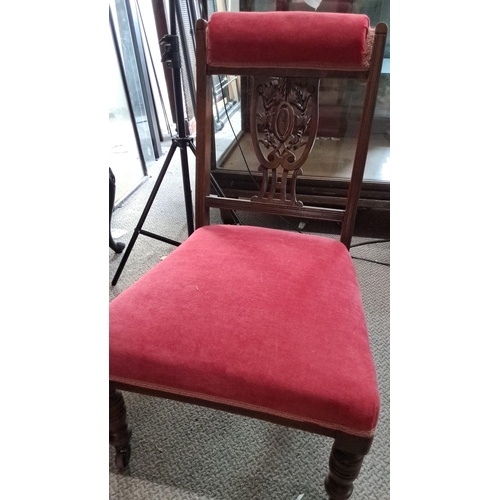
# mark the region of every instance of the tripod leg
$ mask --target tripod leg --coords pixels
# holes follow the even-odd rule
[[[111,284],[115,286],[127,261],[130,254],[144,223],[155,198],[177,147],[177,143],[173,142],[163,166],[159,174],[156,182],[150,195],[147,203],[138,223],[134,231],[130,241],[121,260]]]
[[[191,150],[196,157],[196,150],[192,140],[189,140],[187,143],[188,146]]]
[[[192,200],[191,191],[188,160],[187,153],[188,152],[184,144],[180,149],[181,157],[181,162],[183,182],[185,203],[187,222],[188,235],[191,235],[194,231],[194,216]]]

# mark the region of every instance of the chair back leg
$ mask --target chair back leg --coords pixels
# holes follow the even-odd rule
[[[122,393],[118,391],[110,385],[109,396],[109,444],[114,447],[116,451],[115,460],[116,466],[119,471],[123,471],[128,465],[130,459],[131,449],[130,442],[132,433],[128,426],[125,403]]]

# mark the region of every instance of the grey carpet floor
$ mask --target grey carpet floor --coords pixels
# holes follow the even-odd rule
[[[115,471],[113,449],[109,455],[109,497],[118,500],[309,500],[326,499],[322,482],[328,469],[328,459],[332,443],[331,439],[217,411],[137,394],[124,393],[132,434],[132,453],[130,465],[126,472],[119,474]],[[389,312],[390,268],[360,258],[389,263],[390,243],[378,243],[351,248],[355,264],[362,292],[371,344],[376,364],[381,398],[381,413],[375,439],[355,485],[352,500],[385,500],[390,498],[390,365]],[[185,208],[183,198],[179,153],[176,153],[143,228],[181,242],[187,237]],[[171,245],[140,235],[137,240],[116,286],[110,286],[110,301],[174,249]],[[112,224],[113,230],[125,232],[117,241],[128,242],[143,210],[163,160],[151,169],[151,178],[114,211]],[[270,227],[287,228],[289,224],[278,218],[258,219],[242,214],[242,222],[250,224],[264,224]],[[111,282],[122,256],[109,250],[109,278]],[[191,175],[193,175],[194,156],[188,151]],[[353,244],[371,240],[354,237]],[[213,213],[213,222],[220,222],[218,214]]]

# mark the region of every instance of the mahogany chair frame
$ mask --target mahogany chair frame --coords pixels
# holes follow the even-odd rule
[[[195,208],[196,228],[210,224],[209,209],[262,211],[283,216],[296,215],[300,217],[336,221],[342,224],[340,240],[349,249],[353,234],[355,218],[369,143],[369,139],[374,112],[387,31],[387,27],[383,22],[376,26],[369,68],[365,71],[350,71],[291,69],[234,68],[209,66],[206,62],[206,35],[207,21],[199,19],[196,26],[197,58],[197,112],[196,201]],[[210,192],[210,177],[213,125],[211,76],[219,74],[243,75],[250,76],[325,78],[330,77],[359,78],[367,80],[364,104],[348,197],[345,209],[294,206],[214,196]],[[253,418],[333,438],[333,443],[329,461],[329,471],[325,481],[325,487],[329,500],[345,500],[351,496],[354,482],[359,473],[363,459],[371,447],[373,437],[361,437],[318,425],[208,400],[155,390],[129,384],[110,381],[110,444],[116,449],[116,466],[121,471],[128,465],[131,451],[130,444],[131,432],[128,426],[124,399],[120,391],[127,391],[184,402]]]

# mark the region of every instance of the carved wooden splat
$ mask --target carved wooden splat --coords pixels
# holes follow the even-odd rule
[[[254,77],[251,103],[250,124],[254,150],[260,163],[259,170],[263,174],[260,192],[251,199],[260,202],[282,203],[295,206],[303,205],[296,197],[296,181],[298,176],[302,174],[302,166],[306,160],[314,144],[318,126],[318,100],[319,78],[312,78]]]

